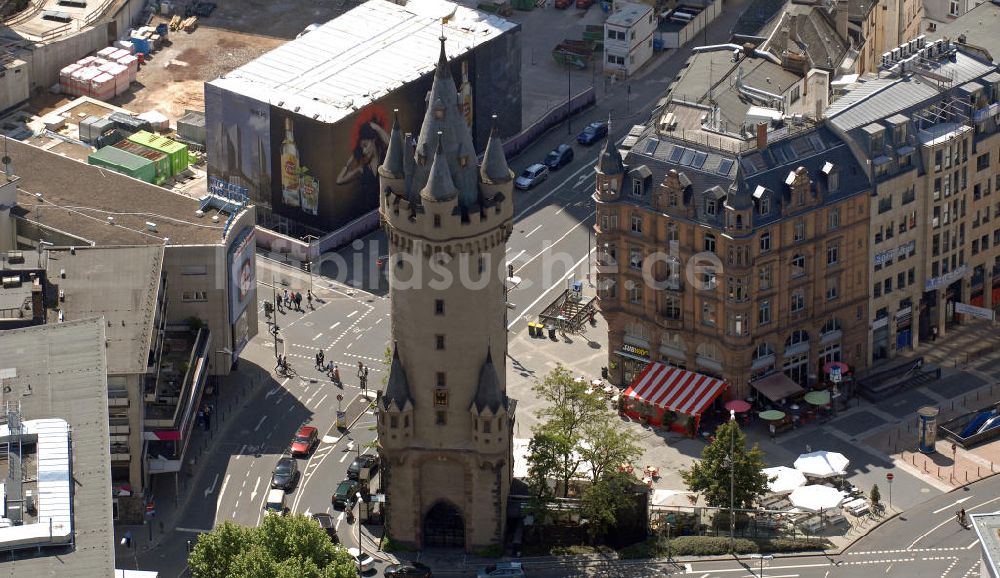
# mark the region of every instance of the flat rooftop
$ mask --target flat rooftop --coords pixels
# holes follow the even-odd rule
[[[994,573],[1000,571],[1000,512],[988,514],[974,514],[971,516],[972,524],[980,540],[984,561],[993,569]]]
[[[131,247],[98,247],[48,251],[47,274],[49,282],[65,294],[65,300],[58,303],[66,321],[101,317],[105,317],[107,338],[107,365],[109,374],[133,374],[146,372],[163,259],[163,246],[154,245]],[[48,316],[50,321],[58,320],[58,314]]]
[[[195,216],[201,205],[198,200],[100,167],[94,166],[8,138],[6,144],[12,170],[18,177],[17,206],[12,212],[15,216],[68,234],[95,245],[162,245],[168,237],[171,245],[201,245],[216,244],[222,241],[227,214],[206,208],[202,217]],[[156,223],[156,231],[148,229],[146,222]],[[219,223],[212,222],[212,215],[220,215]],[[108,224],[108,217],[114,217],[114,225]]]
[[[625,27],[631,26],[641,17],[652,11],[652,6],[646,4],[626,3],[622,3],[617,11],[609,16],[606,22],[606,24]]]
[[[371,0],[208,84],[328,123],[334,123],[410,82],[418,79],[435,68],[440,49],[439,37],[444,33],[448,58],[455,58],[517,26],[510,21],[442,0],[410,0],[403,6],[384,0]]]
[[[114,575],[115,566],[109,442],[105,348],[105,325],[99,318],[4,331],[0,351],[0,368],[15,376],[3,379],[2,402],[19,401],[23,420],[60,418],[67,421],[71,432],[73,485],[72,498],[72,520],[75,544],[67,546],[17,552],[0,557],[0,577],[20,578],[27,577],[71,576],[83,578],[104,578]]]

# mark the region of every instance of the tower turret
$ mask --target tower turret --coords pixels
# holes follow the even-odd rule
[[[596,178],[596,193],[599,199],[609,201],[617,199],[620,194],[625,171],[625,167],[620,153],[612,140],[611,123],[609,118],[608,125],[608,136],[604,147],[599,155],[595,166]]]

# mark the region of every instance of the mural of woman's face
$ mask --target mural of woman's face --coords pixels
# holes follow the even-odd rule
[[[373,160],[377,160],[378,150],[374,139],[364,139],[359,142],[360,149],[361,147],[364,162],[369,162]]]

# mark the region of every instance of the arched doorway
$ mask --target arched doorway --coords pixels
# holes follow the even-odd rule
[[[459,510],[449,502],[443,501],[437,501],[425,516],[423,526],[423,547],[432,547],[465,548],[465,527],[463,518]]]

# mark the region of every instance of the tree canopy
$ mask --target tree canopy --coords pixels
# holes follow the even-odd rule
[[[189,555],[188,563],[193,578],[353,578],[357,576],[357,563],[343,547],[333,544],[326,532],[315,520],[300,514],[265,516],[260,526],[255,528],[241,526],[228,521],[223,523],[208,533],[202,534]]]
[[[763,453],[756,444],[747,451],[745,436],[735,421],[731,420],[720,425],[716,431],[715,439],[703,449],[701,460],[694,463],[691,468],[680,472],[682,478],[691,490],[703,494],[709,506],[730,508],[730,500],[731,470],[735,501],[735,507],[743,509],[750,508],[767,492],[768,476],[761,471],[766,467],[763,457]],[[730,469],[730,453],[732,447],[734,468]]]

